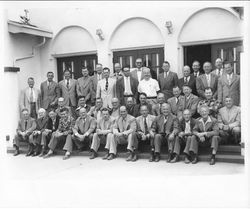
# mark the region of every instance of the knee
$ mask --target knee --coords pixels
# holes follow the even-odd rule
[[[98,138],[98,134],[96,133],[93,134],[93,139],[97,139]]]
[[[107,139],[109,139],[113,138],[113,134],[112,133],[108,133],[107,135]]]
[[[154,138],[156,142],[157,141],[161,141],[161,135],[160,134],[156,134]]]
[[[239,134],[241,131],[240,127],[234,127],[232,130],[233,134]]]
[[[44,130],[42,133],[42,137],[46,137],[47,135],[47,134]]]

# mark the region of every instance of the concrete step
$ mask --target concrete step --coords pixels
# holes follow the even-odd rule
[[[238,155],[234,153],[235,154],[222,154],[218,153],[216,156],[216,161],[218,162],[235,163],[244,164],[244,156]],[[207,153],[201,153],[199,156],[199,161],[202,161],[209,162],[210,160],[211,155]],[[90,156],[90,152],[88,151],[76,152],[78,151],[73,151],[72,156]],[[138,154],[138,158],[141,159],[149,159],[150,155],[149,152],[145,153],[146,152],[139,152]],[[117,157],[124,158],[125,158],[128,156],[127,152],[123,151],[117,154]],[[65,153],[65,151],[60,150],[56,150],[54,154],[63,156]],[[7,148],[7,153],[11,154],[15,152],[14,148],[10,147]],[[20,148],[20,153],[22,154],[27,153],[27,148],[23,147]],[[99,151],[98,154],[99,157],[103,157],[106,153],[105,151]],[[162,160],[166,160],[167,156],[167,154],[166,153],[162,153],[161,156]],[[181,155],[180,158],[181,161],[185,160],[184,159],[184,155]]]

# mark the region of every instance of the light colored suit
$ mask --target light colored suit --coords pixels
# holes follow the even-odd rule
[[[224,74],[219,78],[218,83],[218,101],[222,103],[224,103],[225,97],[228,96],[232,97],[234,104],[234,105],[239,106],[240,102],[240,76],[235,74],[233,74],[231,83],[229,86],[229,82],[227,78],[227,74]]]
[[[58,84],[54,81],[51,82],[50,86],[48,86],[48,81],[43,81],[40,86],[41,96],[41,107],[47,110],[50,106],[51,103],[55,103],[56,104],[58,97],[59,99],[60,94],[60,90]]]
[[[199,96],[205,99],[205,88],[209,87],[208,86],[206,75],[207,74],[204,74],[200,75],[200,76],[196,78],[196,88]],[[212,89],[213,93],[213,97],[216,98],[217,98],[217,92],[218,80],[218,76],[216,74],[212,73],[209,74],[211,75],[210,88]]]
[[[70,82],[69,89],[67,88],[66,84],[65,79],[59,82],[60,91],[60,95],[64,98],[65,102],[66,107],[67,106],[71,106],[70,107],[72,106],[75,107],[77,106],[76,93],[76,89],[77,81],[74,79],[69,79],[69,84]]]
[[[199,100],[199,98],[193,94],[191,93],[189,97],[189,99],[187,99],[184,95],[184,99],[182,101],[181,99],[181,103],[180,105],[182,109],[181,110],[181,114],[185,109],[189,109],[191,113],[192,117],[197,111],[197,107]]]
[[[81,77],[82,78],[78,78],[77,83],[77,96],[79,97],[84,96],[86,102],[91,100],[91,97],[93,89],[93,81],[89,75],[87,78]]]
[[[106,85],[106,79],[103,79],[98,82],[97,87],[96,98],[101,97],[103,101],[103,107],[107,107],[111,108],[112,106],[111,101],[113,97],[114,99],[115,93],[115,80],[111,78],[108,78],[108,88],[107,90],[105,89]]]
[[[220,129],[222,129],[222,125],[229,125],[229,128],[232,129],[236,127],[240,127],[241,125],[241,112],[240,107],[236,106],[234,106],[229,110],[228,111],[227,107],[224,107],[219,110],[218,119],[218,124]]]
[[[30,102],[30,88],[29,87],[25,88],[25,89],[21,91],[20,102],[20,110],[25,109],[23,108],[27,108],[30,112],[31,109]],[[40,108],[41,103],[41,99],[40,90],[36,88],[33,87],[33,91],[36,99],[36,113],[38,113],[38,109]]]

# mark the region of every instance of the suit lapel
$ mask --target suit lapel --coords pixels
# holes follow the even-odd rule
[[[207,78],[206,80],[206,75],[204,75],[206,74],[202,75],[201,79],[202,79],[205,87],[208,87]]]

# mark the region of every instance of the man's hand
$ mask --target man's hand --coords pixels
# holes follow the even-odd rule
[[[173,141],[174,139],[174,134],[172,133],[170,134],[168,139],[170,140],[168,141]]]
[[[145,141],[146,139],[146,135],[144,133],[142,136],[142,141]]]
[[[228,131],[229,129],[229,125],[223,125],[223,130]]]
[[[118,133],[113,134],[118,137],[120,137],[124,134],[118,132]]]
[[[184,132],[181,132],[177,135],[181,138],[183,138],[184,134],[185,136]]]
[[[203,135],[201,138],[200,136],[200,141],[203,142],[205,141],[205,137]]]

